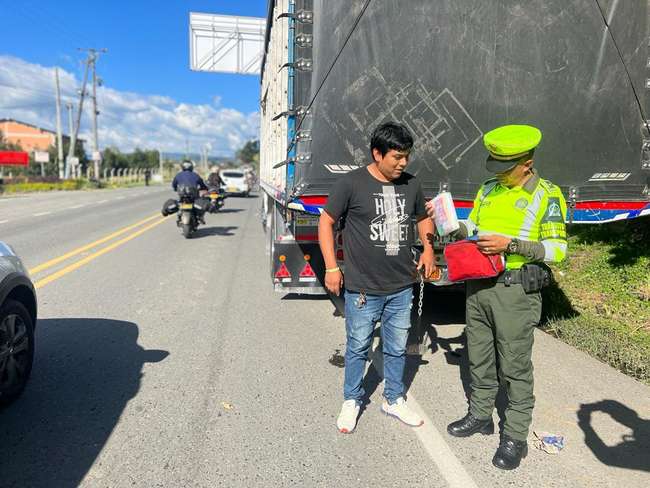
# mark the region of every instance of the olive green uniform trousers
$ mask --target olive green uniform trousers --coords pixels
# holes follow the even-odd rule
[[[475,418],[484,419],[492,416],[500,381],[505,386],[508,398],[504,428],[504,433],[515,440],[526,440],[532,420],[532,412],[534,407],[532,354],[534,329],[541,317],[541,296],[539,292],[526,294],[520,283],[508,286],[493,279],[467,281],[466,320],[466,331],[471,383],[470,411]]]

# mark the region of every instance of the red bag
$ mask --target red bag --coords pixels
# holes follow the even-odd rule
[[[444,251],[444,255],[447,263],[448,277],[449,281],[458,282],[476,279],[491,278],[495,277],[502,273],[505,269],[504,258],[500,255],[485,255],[479,249],[475,241],[469,240],[463,240],[446,245]]]

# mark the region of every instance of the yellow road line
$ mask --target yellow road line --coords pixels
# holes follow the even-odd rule
[[[48,276],[34,283],[34,287],[38,289],[89,263],[99,257],[113,250],[166,221],[166,218],[160,218],[160,219],[151,224],[104,248]]]
[[[79,254],[95,247],[119,236],[154,219],[159,216],[159,214],[155,214],[147,218],[121,229],[107,236],[88,244],[73,250],[63,255],[46,262],[29,270],[30,275],[34,275]]]

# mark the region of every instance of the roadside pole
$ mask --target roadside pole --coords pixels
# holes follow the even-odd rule
[[[55,68],[56,96],[56,116],[57,138],[57,155],[58,171],[59,179],[64,179],[64,165],[63,150],[62,133],[61,110],[60,86],[59,81],[58,68]]]
[[[68,153],[68,159],[71,160],[74,156],[78,133],[80,126],[82,112],[86,89],[90,61],[92,54],[91,52],[88,59],[85,63],[85,67],[83,80],[82,85],[80,92],[80,100],[77,115],[77,120],[75,125],[74,130],[71,134],[71,138],[70,145]],[[65,177],[68,178],[70,171],[69,162],[66,166],[66,172]]]
[[[73,118],[73,104],[67,101],[66,106],[68,113],[69,135],[69,140],[72,141],[72,135],[74,131]],[[71,160],[71,156],[66,157],[64,179],[69,179],[71,170],[70,166],[72,162]]]

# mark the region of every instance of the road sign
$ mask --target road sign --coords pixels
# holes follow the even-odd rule
[[[94,151],[92,154],[92,160],[95,161],[102,161],[102,156],[100,151]]]
[[[29,155],[27,152],[19,151],[0,151],[0,165],[29,166]]]
[[[197,71],[220,72],[259,75],[264,52],[264,46],[266,27],[266,19],[262,18],[220,15],[190,12],[190,69]]]
[[[68,157],[67,160],[68,164],[73,167],[79,165],[79,158],[77,157]]]
[[[34,154],[35,161],[39,163],[49,163],[49,153],[45,151],[35,151]]]

